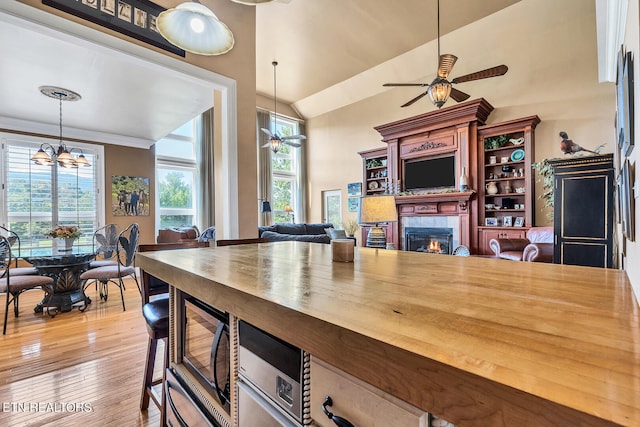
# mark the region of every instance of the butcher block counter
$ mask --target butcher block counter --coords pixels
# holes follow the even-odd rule
[[[392,395],[461,426],[561,426],[640,425],[640,312],[626,273],[617,270],[363,248],[357,247],[354,263],[336,263],[331,261],[331,245],[302,242],[278,242],[261,244],[139,253],[136,265],[192,295],[253,324],[301,348],[320,359]]]

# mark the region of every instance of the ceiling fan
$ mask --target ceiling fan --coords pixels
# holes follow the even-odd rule
[[[282,144],[286,144],[290,146],[300,148],[301,144],[296,142],[292,142],[292,140],[301,140],[306,139],[306,135],[296,135],[280,137],[276,132],[277,114],[276,78],[276,69],[278,62],[273,60],[272,64],[274,68],[274,117],[272,122],[273,124],[273,132],[270,130],[265,128],[261,128],[262,131],[269,136],[269,141],[261,147],[265,148],[270,147],[273,152],[276,153],[281,149]]]
[[[439,0],[437,2],[437,45],[439,62],[438,66],[437,75],[431,83],[386,83],[382,85],[386,87],[401,86],[412,86],[427,87],[427,90],[404,104],[400,107],[406,107],[411,105],[423,97],[428,94],[435,105],[439,108],[448,100],[449,96],[459,103],[467,99],[471,96],[451,86],[455,84],[504,75],[508,70],[507,65],[501,65],[475,72],[455,78],[450,81],[447,79],[457,59],[456,55],[448,54],[440,54],[440,27]]]

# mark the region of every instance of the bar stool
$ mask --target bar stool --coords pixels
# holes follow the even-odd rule
[[[168,339],[169,333],[169,299],[167,283],[141,270],[142,312],[145,319],[149,337],[147,354],[140,405],[140,410],[147,410],[150,399],[154,402],[161,412],[160,426],[165,426],[165,393],[164,386],[169,359]],[[188,241],[190,242],[159,244],[142,244],[138,246],[138,252],[142,252],[191,248],[209,247],[209,242]],[[158,342],[163,340],[164,348],[163,373],[162,378],[154,380],[153,376]],[[163,383],[161,396],[159,397],[154,393],[153,386]],[[156,297],[151,300],[152,295]]]
[[[169,324],[169,298],[167,294],[158,298],[143,305],[142,312],[147,324],[147,330],[149,337],[147,355],[143,380],[143,386],[140,405],[141,410],[147,409],[149,405],[149,400],[153,401],[161,412],[160,426],[165,426],[165,415],[164,406],[165,402],[164,383],[169,356],[168,346]],[[157,345],[161,339],[164,344],[164,349],[163,372],[162,378],[154,380],[153,376],[157,350]],[[159,397],[154,393],[153,387],[161,383],[163,384],[161,396]]]

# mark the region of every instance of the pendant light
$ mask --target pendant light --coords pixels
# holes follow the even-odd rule
[[[158,15],[157,26],[159,33],[168,41],[174,45],[188,52],[203,55],[218,55],[223,54],[231,50],[234,44],[234,38],[232,33],[229,29],[210,9],[196,1],[182,3],[172,9],[165,10]]]
[[[430,98],[433,104],[440,108],[445,104],[449,97],[452,87],[450,82],[445,78],[438,75],[430,85],[427,91]],[[437,0],[437,57],[440,62],[440,10],[439,5],[441,1]]]
[[[270,130],[265,128],[261,128],[262,131],[269,136],[269,141],[261,147],[269,147],[276,154],[281,148],[283,143],[296,148],[302,147],[300,143],[292,142],[292,140],[301,140],[306,139],[306,135],[294,135],[281,137],[276,133],[277,119],[277,95],[276,88],[277,90],[276,68],[278,64],[277,60],[272,62],[274,73],[273,71],[274,79],[274,114],[272,122],[273,124],[273,132]]]
[[[77,101],[81,99],[81,95],[71,90],[53,86],[42,86],[38,88],[43,95],[59,100],[59,145],[56,149],[52,145],[45,143],[41,144],[40,148],[31,159],[35,164],[53,166],[57,162],[60,166],[68,168],[77,168],[80,166],[86,167],[91,166],[80,149],[67,147],[63,142],[62,129],[62,101]],[[71,153],[78,150],[79,154],[77,157]]]

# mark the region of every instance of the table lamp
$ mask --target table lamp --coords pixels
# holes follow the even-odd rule
[[[358,222],[362,225],[375,224],[369,230],[366,241],[366,247],[379,248],[386,248],[386,236],[383,228],[378,225],[379,223],[394,222],[398,220],[395,198],[393,195],[385,195],[383,196],[370,196],[362,197],[360,201],[359,219]]]
[[[284,211],[291,215],[291,222],[294,223],[295,223],[295,218],[293,208],[289,205],[288,204],[284,207]]]

